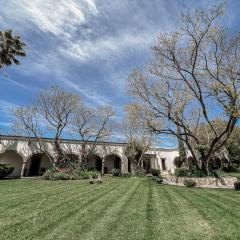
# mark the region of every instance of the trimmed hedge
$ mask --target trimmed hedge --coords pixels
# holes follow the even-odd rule
[[[9,175],[10,174],[14,171],[14,167],[8,164],[0,164],[0,179],[2,179]]]

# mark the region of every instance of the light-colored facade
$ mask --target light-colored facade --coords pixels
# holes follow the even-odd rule
[[[39,175],[47,169],[51,168],[54,161],[50,159],[56,159],[56,154],[54,150],[53,139],[41,139],[42,144],[49,154],[49,156],[43,153],[35,147],[37,143],[34,138],[11,136],[0,136],[0,163],[8,163],[14,166],[14,170],[11,174],[10,177],[34,176]],[[129,167],[128,160],[124,153],[125,143],[98,142],[96,149],[96,156],[91,161],[87,163],[87,167],[93,169],[98,169],[104,161],[105,172],[110,173],[113,168],[120,168],[122,172],[129,172]],[[147,171],[153,168],[159,169],[163,172],[169,173],[173,173],[175,168],[174,160],[178,155],[178,149],[151,148],[144,156],[144,167]],[[82,145],[81,141],[69,140],[62,140],[61,145],[62,149],[76,160],[80,158]],[[90,141],[88,145],[92,144]]]

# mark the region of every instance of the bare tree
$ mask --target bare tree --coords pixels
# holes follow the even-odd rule
[[[97,143],[104,140],[111,135],[114,125],[111,119],[113,117],[114,113],[111,107],[109,106],[98,107],[97,109],[87,107],[82,104],[78,108],[73,117],[72,126],[72,130],[75,136],[76,136],[82,141],[81,164],[80,162],[82,168],[85,169],[87,163],[93,156],[95,154]],[[104,173],[104,161],[102,167],[102,173]]]
[[[221,148],[226,143],[232,132],[239,118],[240,80],[240,71],[239,67],[240,51],[239,47],[240,39],[240,34],[233,35],[229,33],[223,28],[219,22],[219,18],[224,12],[224,5],[221,4],[206,11],[201,11],[197,10],[193,13],[189,13],[182,15],[181,24],[178,31],[170,33],[163,33],[158,36],[153,47],[154,59],[148,68],[142,71],[136,69],[129,77],[129,91],[139,102],[148,114],[146,115],[149,129],[155,133],[172,135],[184,141],[192,156],[197,161],[201,161],[201,168],[207,175],[209,171],[209,160],[213,154]],[[208,126],[214,137],[210,139],[207,145],[202,146],[199,137],[196,133],[196,130],[200,124],[204,124]],[[226,127],[219,132],[212,123],[213,118],[217,118],[217,114],[221,114],[221,118],[226,122]],[[177,130],[176,126],[179,126],[181,133],[177,135]],[[160,120],[163,124],[157,124]]]
[[[32,103],[25,107],[19,107],[13,110],[13,114],[15,118],[15,121],[13,125],[15,131],[21,132],[23,134],[34,137],[37,142],[34,146],[40,150],[45,151],[42,145],[42,138],[45,136],[52,136],[54,140],[54,149],[56,153],[57,159],[57,164],[60,166],[65,160],[66,156],[61,146],[60,141],[62,137],[64,130],[70,126],[70,119],[77,107],[80,103],[80,97],[71,93],[64,91],[57,87],[50,87],[52,88],[43,91],[38,94],[35,100],[32,101]]]
[[[138,169],[144,170],[143,169],[143,159],[144,155],[153,143],[154,138],[152,133],[147,130],[145,121],[144,112],[140,105],[134,104],[129,104],[124,107],[125,113],[125,118],[122,125],[122,132],[124,133],[127,143],[125,149],[125,154],[130,162],[131,170],[132,173]]]

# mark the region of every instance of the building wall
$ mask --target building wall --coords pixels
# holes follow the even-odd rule
[[[11,175],[12,176],[20,176],[22,167],[24,162],[24,169],[29,169],[29,159],[35,154],[39,153],[34,145],[37,143],[32,140],[24,139],[16,137],[8,137],[0,141],[0,163],[13,163],[17,167]],[[165,159],[166,169],[164,172],[169,173],[174,173],[175,169],[174,163],[174,159],[178,156],[178,149],[171,149],[153,148],[146,153],[150,161],[151,168],[156,168],[162,170],[162,159]],[[121,172],[128,172],[128,161],[124,153],[124,144],[110,143],[98,143],[96,150],[97,155],[102,159],[106,159],[106,156],[113,155],[119,156],[121,160]],[[80,158],[81,150],[81,142],[70,141],[63,141],[61,144],[65,152],[76,155]],[[56,159],[56,153],[54,152],[54,148],[53,141],[47,140],[43,140],[43,144],[46,151],[51,155],[53,159]],[[42,160],[40,168],[47,168],[51,167],[50,163],[46,155]],[[114,168],[114,161],[107,160],[106,165],[110,169]],[[95,159],[94,161],[89,162],[87,167],[95,167]],[[12,151],[16,153],[10,153],[7,151]],[[4,153],[6,150],[8,153]]]

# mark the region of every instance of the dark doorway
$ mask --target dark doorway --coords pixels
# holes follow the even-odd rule
[[[166,159],[164,158],[161,159],[162,165],[162,170],[165,171],[166,169]]]
[[[145,158],[143,161],[143,169],[147,172],[145,173],[150,173],[151,167],[150,163],[150,159],[149,158]]]
[[[121,169],[121,159],[120,158],[116,156],[116,158],[114,160],[114,168],[117,169]]]
[[[29,173],[28,175],[31,176],[38,176],[39,174],[41,160],[41,156],[36,156],[32,157],[30,166]]]
[[[95,162],[96,160],[95,165],[96,170],[101,172],[102,170],[102,159],[100,157],[96,157],[96,158]]]
[[[131,173],[131,163],[129,159],[128,162],[128,172]]]

